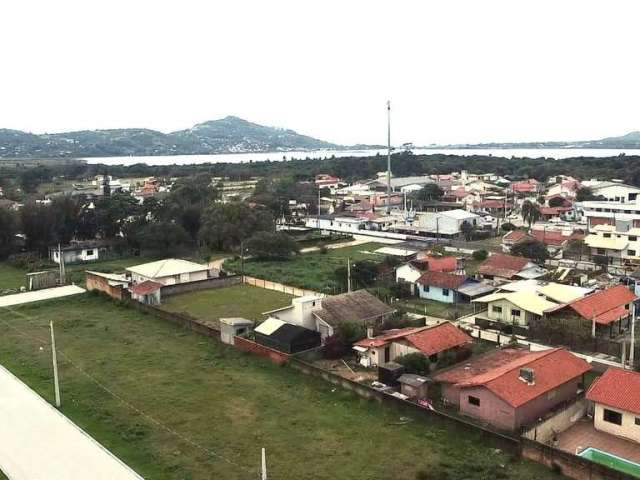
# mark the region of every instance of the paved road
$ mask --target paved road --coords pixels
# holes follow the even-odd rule
[[[142,478],[7,370],[0,365],[0,468],[10,480],[142,480]]]
[[[46,289],[10,295],[0,296],[0,307],[6,307],[39,301],[59,298],[84,293],[86,290],[74,285],[68,285],[70,286],[65,286]]]

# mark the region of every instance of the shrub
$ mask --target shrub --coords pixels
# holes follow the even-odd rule
[[[420,375],[425,375],[429,374],[430,370],[430,362],[427,357],[420,353],[411,353],[402,356],[396,359],[396,362],[404,366],[407,372]]]
[[[517,229],[517,227],[512,223],[508,222],[501,224],[501,229],[506,232],[507,231],[512,231]]]
[[[484,261],[488,257],[488,253],[486,250],[482,249],[480,250],[475,250],[472,255],[472,259],[479,261]]]

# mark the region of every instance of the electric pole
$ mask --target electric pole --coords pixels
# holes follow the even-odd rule
[[[241,269],[241,276],[244,277],[244,250],[243,243],[244,245],[244,240],[241,240],[241,246],[240,244],[241,249],[240,253]]]
[[[261,476],[261,480],[267,480],[267,475],[266,456],[266,450],[263,446],[262,451],[262,466],[261,470],[262,470]]]
[[[635,301],[632,305],[632,312],[631,335],[631,339],[629,357],[629,363],[632,370],[635,366],[635,334],[636,312],[636,304]]]
[[[387,101],[387,105],[388,135],[388,144],[387,167],[387,213],[389,216],[391,207],[390,203],[391,195],[391,153],[390,130],[390,112],[391,110],[390,105],[390,101]]]
[[[350,258],[348,258],[347,261],[347,288],[349,293],[351,293],[352,290],[351,285],[351,275]]]
[[[53,367],[54,377],[55,401],[56,407],[60,409],[61,403],[58,372],[56,351],[54,330],[53,323],[54,322],[50,321],[51,342]]]

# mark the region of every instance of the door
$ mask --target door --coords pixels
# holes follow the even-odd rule
[[[390,360],[390,347],[389,345],[385,347],[384,352],[384,363],[388,363]]]

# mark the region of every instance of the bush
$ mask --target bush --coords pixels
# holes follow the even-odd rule
[[[483,250],[475,250],[472,255],[472,258],[477,261],[484,261],[488,257],[488,253],[486,250],[482,249]]]
[[[280,232],[276,233],[264,232],[258,232],[248,240],[246,247],[247,252],[261,260],[269,259],[274,260],[285,260],[299,252],[299,247],[295,241],[287,234]]]
[[[396,362],[404,366],[407,373],[411,373],[421,375],[425,375],[429,374],[430,370],[430,362],[427,357],[420,353],[411,353],[400,357],[396,359]]]
[[[501,229],[506,232],[515,230],[518,228],[512,223],[508,222],[501,224]]]

